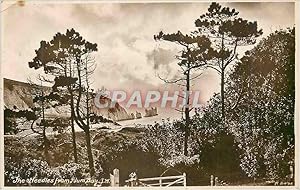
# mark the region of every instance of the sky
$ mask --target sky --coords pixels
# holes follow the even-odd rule
[[[49,41],[58,32],[65,33],[67,29],[73,28],[77,31],[87,40],[98,45],[98,51],[94,54],[97,65],[93,78],[93,85],[94,89],[104,87],[110,90],[162,90],[176,87],[163,83],[157,75],[172,79],[177,73],[177,68],[175,56],[180,50],[178,46],[165,42],[156,42],[152,36],[162,31],[168,33],[180,31],[187,33],[195,30],[194,21],[208,9],[210,3],[100,3],[88,3],[84,4],[74,3],[42,3],[34,2],[26,2],[24,6],[14,5],[1,13],[2,46],[1,55],[1,71],[3,77],[21,81],[26,81],[28,77],[33,77],[42,71],[28,68],[28,62],[34,58],[35,54],[34,50],[38,48],[41,40]],[[264,37],[278,29],[294,26],[294,3],[257,3],[220,3],[235,9],[240,12],[239,16],[243,18],[258,22],[258,26],[263,29]],[[206,102],[215,92],[219,92],[219,76],[211,69],[202,74],[200,78],[194,82],[193,90],[200,90],[202,103]],[[3,10],[10,5],[3,3],[1,9]],[[245,49],[242,49],[238,51],[242,55]]]

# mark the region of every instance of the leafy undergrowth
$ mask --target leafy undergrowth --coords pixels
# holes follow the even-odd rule
[[[5,137],[5,184],[8,186],[23,185],[66,186],[93,186],[97,185],[106,186],[110,184],[98,182],[104,179],[108,179],[113,169],[118,168],[120,171],[120,185],[125,185],[125,180],[128,179],[131,172],[136,172],[139,178],[156,177],[158,176],[181,175],[184,171],[187,175],[187,182],[188,186],[210,185],[210,175],[213,174],[218,176],[220,180],[224,180],[226,185],[269,185],[262,179],[258,179],[254,180],[246,177],[239,168],[239,160],[236,160],[229,164],[228,160],[236,159],[235,149],[231,148],[232,139],[230,137],[227,143],[223,140],[214,144],[203,144],[201,150],[198,150],[196,145],[191,142],[189,144],[189,156],[184,156],[182,153],[183,136],[181,130],[177,128],[175,124],[167,123],[161,125],[157,125],[145,128],[125,128],[118,132],[110,132],[100,129],[91,131],[91,138],[96,174],[93,178],[90,177],[85,142],[85,136],[83,132],[76,132],[76,138],[79,162],[74,164],[71,133],[64,133],[48,137],[51,144],[48,155],[48,159],[45,159],[42,141],[40,138],[22,138],[15,136],[9,136]],[[20,182],[16,183],[16,179],[31,179],[29,178],[44,179],[52,179],[55,181],[41,181],[40,183]],[[216,165],[212,163],[223,163],[220,165]]]
[[[16,179],[28,179],[34,177],[38,179],[42,178],[57,179],[90,179],[89,172],[88,162],[85,145],[85,136],[83,132],[76,132],[76,138],[78,151],[79,163],[74,164],[71,135],[66,133],[48,137],[50,141],[51,145],[49,149],[47,163],[45,160],[44,152],[41,138],[22,138],[15,136],[8,136],[4,138],[5,146],[5,183],[10,186],[19,185],[69,185],[96,185],[93,183],[80,182],[71,184],[63,183],[56,184],[52,181],[49,181],[37,183],[19,182],[16,183]],[[121,181],[126,181],[130,172],[138,170],[143,175],[155,175],[160,172],[160,166],[158,162],[158,156],[145,152],[138,148],[138,139],[143,136],[143,129],[132,129],[126,128],[119,132],[107,132],[104,130],[99,130],[91,131],[91,135],[96,174],[94,178],[100,180],[101,178],[108,179],[110,174],[114,168],[120,169]],[[153,171],[148,172],[152,167]]]

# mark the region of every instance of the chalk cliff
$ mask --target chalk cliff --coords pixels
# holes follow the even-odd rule
[[[4,107],[10,109],[24,110],[32,108],[34,106],[33,99],[32,91],[32,86],[27,83],[13,80],[9,79],[4,79],[3,81],[4,83],[3,88]],[[103,108],[99,109],[94,105],[94,101],[90,101],[92,102],[92,109],[95,114],[105,116],[103,117],[109,118],[115,121],[125,120],[130,119],[134,119],[123,107],[116,103],[114,107],[110,108]],[[52,115],[69,116],[69,106],[59,106],[59,107],[47,109],[46,115]],[[101,101],[111,103],[110,99],[106,97],[102,97]],[[47,91],[51,92],[51,87],[42,87]]]

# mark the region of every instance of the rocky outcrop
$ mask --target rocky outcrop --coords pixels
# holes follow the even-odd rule
[[[145,109],[145,117],[150,117],[158,115],[157,108],[156,107],[152,108],[152,107],[148,109]]]
[[[8,79],[4,79],[3,81],[4,83],[3,88],[4,107],[9,109],[26,110],[34,107],[33,99],[34,95],[33,96],[34,91],[32,86],[30,84],[23,82]],[[109,118],[115,121],[125,120],[130,119],[134,119],[123,107],[116,103],[114,107],[110,108],[103,108],[99,109],[94,105],[94,101],[91,101],[92,105],[92,110],[96,115],[100,115],[104,117]],[[46,115],[51,116],[51,115],[58,116],[56,115],[63,116],[69,116],[69,106],[59,106],[59,107],[47,109]],[[104,97],[100,100],[111,104],[111,99]],[[45,91],[50,91],[53,89],[50,87],[43,87]]]
[[[115,102],[115,105],[112,107],[109,106],[104,108],[99,108],[93,103],[92,110],[95,114],[100,115],[101,115],[114,121],[118,121],[134,119],[131,114],[128,113],[119,103]],[[100,96],[100,98],[99,102],[104,105],[111,105],[112,101],[108,97],[104,96]]]
[[[136,111],[136,119],[141,119],[142,118],[142,114],[141,113]]]

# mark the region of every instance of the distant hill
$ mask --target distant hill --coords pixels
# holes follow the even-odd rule
[[[33,99],[33,95],[31,94],[33,90],[31,85],[27,83],[13,80],[4,78],[4,83],[3,87],[4,87],[3,93],[4,103],[4,107],[9,109],[13,109],[24,110],[32,108],[34,106]],[[122,107],[117,102],[113,108],[104,108],[100,109],[93,105],[92,108],[95,114],[105,116],[103,117],[109,118],[115,121],[125,120],[132,119],[132,116]],[[46,115],[50,116],[52,115],[69,116],[68,110],[68,106],[61,106],[56,108],[50,109],[47,110]],[[110,103],[112,100],[106,97],[102,97],[101,100],[102,101]],[[51,92],[51,87],[43,87],[47,91]]]

